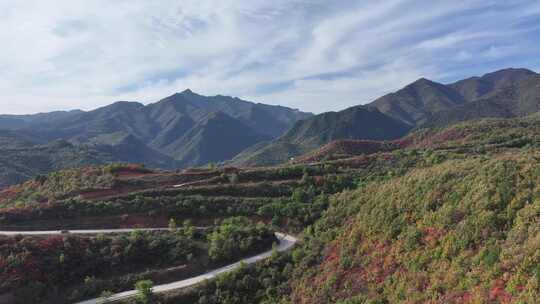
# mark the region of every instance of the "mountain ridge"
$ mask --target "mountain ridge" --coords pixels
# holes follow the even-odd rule
[[[272,165],[286,161],[315,149],[333,140],[340,139],[366,139],[387,140],[399,138],[407,133],[411,129],[408,125],[382,113],[376,108],[364,106],[355,106],[339,112],[327,112],[298,122],[286,133],[281,137],[254,151],[249,150],[240,154],[232,160],[231,164],[240,166],[251,165]]]
[[[281,163],[314,150],[332,141],[341,139],[362,140],[395,140],[416,129],[443,127],[463,121],[492,117],[507,118],[523,116],[540,111],[540,75],[530,70],[510,68],[445,84],[421,78],[395,92],[383,96],[366,105],[353,106],[345,110],[314,115],[286,107],[261,104],[223,95],[204,96],[187,89],[146,105],[130,101],[121,101],[90,111],[62,111],[32,115],[0,115],[0,129],[15,131],[1,139],[8,145],[21,145],[20,141],[14,140],[14,134],[35,145],[42,145],[54,140],[65,140],[77,146],[92,146],[113,154],[105,159],[120,161],[139,161],[145,164],[169,169],[223,162],[238,166],[271,165]],[[214,117],[220,124],[207,124],[204,119],[221,112],[225,116]],[[126,148],[139,149],[135,158],[126,158]],[[154,158],[161,158],[164,162],[156,162]],[[227,151],[219,155],[219,150]]]
[[[404,127],[394,123],[395,130],[377,138],[365,132],[357,132],[362,128],[376,133],[376,129],[362,121],[348,121],[347,114],[355,109],[375,108],[386,117],[386,121],[398,121],[410,130],[419,128],[442,127],[463,121],[491,117],[507,118],[527,115],[540,111],[540,75],[530,70],[510,68],[496,71],[479,77],[472,77],[447,84],[442,84],[425,78],[421,78],[392,93],[387,94],[365,105],[354,106],[338,112],[323,113],[299,122],[280,138],[256,149],[252,148],[239,154],[231,163],[238,165],[266,165],[279,163],[309,152],[333,140],[342,139],[391,139],[396,139],[403,135],[401,131]],[[297,134],[294,129],[309,129],[311,124],[324,126],[328,116],[335,116],[334,125],[316,128],[313,134]],[[356,135],[344,134],[338,136],[332,135],[333,130],[345,126],[357,130]],[[279,152],[287,156],[278,158],[269,156]],[[298,146],[299,141],[316,143]]]
[[[116,161],[141,163],[153,168],[175,169],[221,162],[231,158],[243,150],[262,141],[267,141],[277,137],[297,121],[311,116],[312,114],[281,106],[268,105],[246,101],[236,98],[219,95],[209,97],[197,94],[189,89],[147,105],[131,101],[120,101],[89,111],[56,112],[22,116],[10,115],[0,115],[0,129],[11,130],[1,140],[6,143],[4,153],[11,153],[8,147],[22,144],[13,138],[19,135],[35,146],[59,140],[66,141],[74,145],[74,151],[78,146],[101,151],[95,155],[104,155],[104,162]],[[52,159],[48,151],[43,154],[41,160]],[[86,161],[82,158],[79,163],[100,163],[99,160]],[[7,162],[5,172],[14,171]]]

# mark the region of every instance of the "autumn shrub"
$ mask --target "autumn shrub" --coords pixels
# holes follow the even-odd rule
[[[327,299],[348,303],[359,297],[367,301],[422,303],[462,303],[472,299],[491,303],[506,301],[532,303],[538,298],[538,266],[540,262],[539,228],[534,223],[540,220],[540,164],[535,153],[522,151],[519,155],[501,154],[486,158],[481,157],[446,161],[427,168],[414,170],[404,176],[365,184],[355,191],[342,193],[333,200],[328,211],[308,232],[305,247],[296,256],[301,257],[295,268],[295,277],[292,281],[293,290],[292,303],[326,303]]]

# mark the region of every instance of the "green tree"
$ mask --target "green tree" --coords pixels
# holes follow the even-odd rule
[[[98,300],[98,304],[103,304],[108,303],[109,299],[113,294],[111,291],[105,290],[100,294],[100,298]]]
[[[152,289],[154,285],[152,281],[150,280],[141,280],[143,281],[138,281],[135,285],[135,287],[137,291],[137,302],[141,304],[147,304],[151,303],[153,295],[153,293]]]
[[[229,176],[229,180],[231,184],[237,184],[239,182],[239,178],[238,174],[234,173]]]
[[[306,202],[308,198],[306,193],[303,188],[296,188],[293,192],[291,197],[294,202],[300,203],[304,203]]]
[[[185,220],[183,223],[183,228],[184,236],[188,238],[188,239],[192,239],[195,235],[195,227],[190,220]]]
[[[172,230],[176,230],[177,226],[175,219],[171,218],[169,221],[168,226],[168,228]]]

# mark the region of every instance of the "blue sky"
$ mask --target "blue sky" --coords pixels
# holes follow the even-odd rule
[[[349,106],[366,103],[381,95],[395,90],[421,77],[447,82],[508,67],[524,67],[540,72],[540,0],[484,0],[448,1],[420,0],[353,1],[337,0],[216,0],[162,0],[158,1],[126,0],[53,0],[2,0],[0,4],[0,99],[1,113],[31,113],[74,108],[91,109],[120,100],[131,100],[149,103],[187,88],[204,95],[231,95],[258,102],[283,105],[314,112],[344,109]]]

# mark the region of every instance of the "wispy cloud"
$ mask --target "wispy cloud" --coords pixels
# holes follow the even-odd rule
[[[448,81],[509,66],[539,67],[540,5],[534,0],[477,0],[445,2],[422,0],[357,1],[349,0],[326,1],[320,0],[243,0],[215,1],[177,0],[150,1],[136,0],[55,1],[19,0],[0,1],[0,39],[3,45],[0,55],[0,105],[3,113],[19,113],[78,108],[89,109],[118,100],[135,100],[151,102],[188,87],[203,94],[228,94],[267,103],[286,105],[316,112],[342,109],[355,104],[365,103],[380,95],[396,89],[422,76],[441,81]]]

